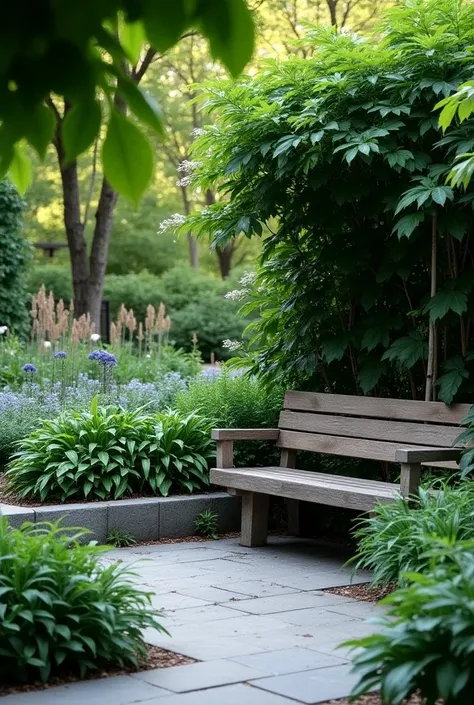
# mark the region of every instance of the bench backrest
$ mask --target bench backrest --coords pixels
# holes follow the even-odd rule
[[[460,423],[471,407],[467,404],[458,404],[447,407],[443,402],[430,402],[291,391],[285,395],[284,408],[280,415],[279,426],[281,430],[278,444],[281,448],[312,451],[329,454],[394,462],[396,449],[418,446],[431,447],[451,447],[461,432]]]

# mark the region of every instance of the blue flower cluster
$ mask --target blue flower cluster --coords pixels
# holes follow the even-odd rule
[[[112,354],[104,350],[93,350],[88,356],[89,360],[94,360],[98,362],[102,365],[109,367],[114,367],[117,363],[117,358]]]
[[[67,353],[64,351],[58,351],[53,355],[53,359],[63,359],[67,358]]]
[[[37,369],[35,365],[30,363],[25,363],[22,368],[23,372],[31,374],[35,374],[37,371]]]

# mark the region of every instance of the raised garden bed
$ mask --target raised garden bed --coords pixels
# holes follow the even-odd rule
[[[240,525],[240,499],[223,492],[216,492],[207,494],[131,499],[100,502],[30,506],[20,506],[0,503],[0,513],[7,517],[10,525],[17,528],[25,522],[54,522],[61,519],[63,526],[88,528],[92,533],[88,538],[104,543],[109,532],[115,529],[125,532],[137,541],[150,541],[166,538],[181,538],[195,534],[195,520],[202,511],[211,510],[218,515],[217,527],[219,534],[237,530]]]

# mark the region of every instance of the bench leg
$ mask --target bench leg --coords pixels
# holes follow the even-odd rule
[[[267,541],[268,525],[269,503],[269,496],[258,493],[249,492],[242,495],[242,513],[241,536],[240,544],[249,547],[264,546]]]
[[[421,467],[420,463],[401,463],[400,490],[402,497],[407,498],[417,492],[420,482]]]
[[[286,502],[287,507],[288,523],[288,531],[289,535],[294,536],[300,536],[300,504],[299,500],[293,499],[287,499]]]

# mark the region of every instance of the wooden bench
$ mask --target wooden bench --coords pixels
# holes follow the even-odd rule
[[[299,523],[299,500],[369,512],[378,502],[390,502],[397,496],[407,497],[418,489],[422,466],[456,468],[462,450],[452,447],[460,432],[459,424],[470,408],[466,403],[447,407],[444,403],[375,398],[290,391],[285,395],[284,408],[280,415],[278,429],[214,429],[211,436],[217,441],[216,468],[210,471],[211,484],[227,487],[230,493],[242,495],[242,524],[241,543],[246,546],[265,545],[267,534],[269,495],[288,498],[289,532],[297,535]],[[399,484],[305,471],[296,468],[296,451],[309,451],[332,455],[400,463],[401,469]],[[242,440],[274,440],[281,452],[279,467],[233,468],[233,442]]]

